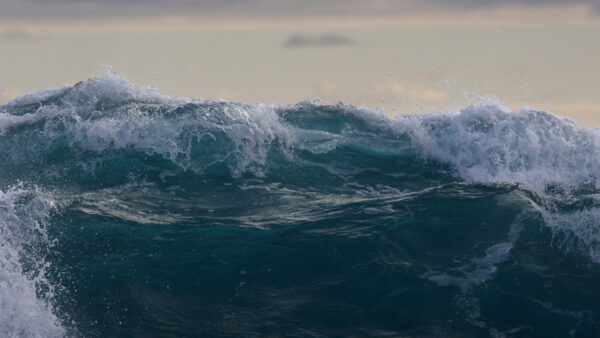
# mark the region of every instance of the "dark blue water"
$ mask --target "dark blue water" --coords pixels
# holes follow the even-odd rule
[[[383,113],[342,105],[322,105],[307,101],[294,106],[252,105],[223,101],[168,98],[148,88],[139,88],[111,73],[64,88],[25,96],[0,107],[0,336],[89,336],[192,337],[286,336],[549,337],[592,337],[600,334],[600,130],[588,130],[567,119],[534,110],[511,111],[488,99],[455,113],[389,117]]]

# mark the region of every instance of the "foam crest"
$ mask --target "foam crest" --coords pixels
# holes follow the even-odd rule
[[[124,104],[132,102],[141,103],[168,104],[180,104],[192,101],[186,98],[176,98],[160,94],[156,88],[147,86],[139,87],[110,69],[106,73],[97,78],[92,78],[75,84],[70,90],[65,93],[63,100],[75,108],[88,107],[102,108],[103,105],[107,105]],[[102,107],[95,107],[100,103]]]
[[[50,245],[45,230],[44,220],[54,205],[50,198],[38,192],[25,190],[19,187],[15,187],[4,192],[0,190],[0,269],[0,335],[6,337],[60,337],[65,335],[65,330],[61,325],[49,302],[53,298],[52,286],[45,277],[45,272],[47,265],[44,261],[43,252]]]
[[[21,106],[36,105],[34,104],[40,105],[44,102],[51,98],[61,95],[71,90],[71,86],[66,85],[60,88],[52,88],[44,89],[34,93],[28,93],[20,97],[18,97],[4,104],[0,104],[0,113],[4,110],[9,110]]]
[[[284,151],[290,140],[289,132],[281,124],[273,109],[265,105],[245,106],[236,104],[224,103],[217,106],[212,114],[207,114],[201,106],[187,106],[179,117],[175,119],[167,115],[150,114],[134,107],[121,114],[90,119],[81,119],[68,126],[66,135],[72,147],[79,147],[101,153],[109,149],[136,149],[150,155],[159,155],[184,169],[201,173],[210,166],[220,164],[227,166],[235,178],[248,170],[259,176],[264,175],[264,168],[267,154],[273,145]]]
[[[573,120],[530,109],[512,112],[496,101],[485,99],[456,113],[435,113],[423,115],[409,115],[392,118],[381,112],[341,104],[330,106],[304,101],[294,106],[248,105],[233,102],[192,100],[161,95],[152,87],[137,87],[111,70],[100,77],[87,80],[65,89],[49,90],[16,99],[0,108],[0,135],[20,126],[42,124],[46,144],[61,136],[73,147],[100,153],[108,149],[133,149],[162,156],[185,170],[190,169],[200,173],[212,165],[226,165],[235,178],[247,172],[262,176],[268,171],[267,155],[274,149],[298,165],[307,159],[295,156],[300,150],[324,156],[350,144],[390,158],[408,150],[428,160],[450,166],[458,177],[467,182],[521,182],[540,192],[556,185],[571,191],[587,184],[600,189],[600,130],[589,130],[579,126]],[[32,108],[26,105],[39,99],[39,105]],[[348,156],[358,163],[362,159]],[[61,117],[63,122],[51,123]],[[354,161],[344,166],[354,167]]]
[[[20,97],[14,99],[4,104],[0,105],[0,112],[7,111],[20,107],[29,106],[34,106],[38,107],[49,104],[56,105],[63,107],[68,107],[75,111],[95,109],[97,104],[105,104],[110,105],[131,103],[129,102],[164,104],[180,104],[195,101],[187,98],[172,97],[160,94],[156,88],[148,86],[139,87],[135,85],[109,68],[107,72],[98,77],[79,82],[72,86],[66,85],[60,88],[52,88],[44,89],[34,93],[28,93]]]
[[[538,191],[543,191],[551,185],[559,185],[569,188],[576,188],[586,184],[593,184],[596,188],[600,187],[598,173],[600,173],[600,131],[595,129],[589,130],[579,126],[574,121],[544,112],[526,109],[516,112],[512,112],[498,103],[491,101],[484,101],[466,108],[457,114],[442,114],[400,118],[398,128],[411,136],[413,145],[425,158],[449,164],[462,179],[468,182],[521,182]]]
[[[9,130],[15,128],[26,125],[32,125],[41,122],[45,121],[61,113],[62,112],[54,107],[50,107],[42,106],[33,113],[29,113],[21,115],[16,115],[5,113],[0,112],[0,136],[4,134]]]
[[[208,167],[219,165],[228,168],[233,177],[237,177],[248,171],[259,176],[265,175],[266,157],[273,146],[287,155],[293,136],[288,128],[282,124],[275,110],[277,106],[259,105],[245,105],[232,102],[191,100],[160,95],[153,87],[137,87],[122,77],[110,71],[100,77],[83,81],[69,88],[52,92],[53,96],[44,92],[17,99],[2,107],[8,112],[0,112],[0,136],[13,129],[34,124],[38,130],[25,130],[12,141],[21,144],[23,149],[16,149],[11,144],[9,157],[15,160],[17,164],[29,158],[28,152],[47,151],[57,144],[67,143],[70,149],[64,149],[74,155],[91,150],[101,156],[104,151],[119,150],[132,150],[144,152],[149,155],[159,155],[183,169],[201,173]],[[39,99],[35,106],[26,105]]]

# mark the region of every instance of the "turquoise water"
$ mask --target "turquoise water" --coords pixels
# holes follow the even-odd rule
[[[113,73],[68,87],[34,93],[0,106],[0,305],[0,336],[194,336],[217,337],[260,336],[317,336],[586,337],[600,335],[600,130],[588,130],[567,119],[535,110],[510,111],[497,102],[486,100],[455,113],[389,117],[382,112],[306,100],[293,106],[253,105],[224,101],[163,97],[151,88],[139,88]]]

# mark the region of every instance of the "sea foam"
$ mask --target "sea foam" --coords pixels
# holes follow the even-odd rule
[[[585,184],[591,184],[596,188],[600,187],[599,175],[600,169],[600,131],[596,129],[587,129],[578,125],[571,119],[554,115],[546,112],[528,109],[512,112],[495,101],[485,101],[468,107],[455,114],[435,114],[416,117],[403,117],[396,121],[397,130],[408,133],[411,137],[414,147],[426,158],[451,165],[459,177],[468,182],[519,182],[541,192],[550,185],[558,184],[568,188],[576,188]]]
[[[48,267],[44,256],[44,249],[50,245],[45,230],[45,219],[54,205],[49,196],[38,191],[24,189],[20,187],[14,187],[6,191],[0,191],[0,332],[0,336],[7,337],[59,337],[64,336],[66,332],[55,313],[50,301],[53,296],[53,288],[45,276],[45,272]]]

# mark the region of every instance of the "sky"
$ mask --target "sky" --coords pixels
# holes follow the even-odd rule
[[[306,98],[317,97],[332,103],[341,101],[374,109],[380,108],[393,115],[459,109],[483,96],[495,97],[514,110],[527,106],[571,117],[587,127],[600,127],[600,65],[600,48],[597,42],[600,35],[600,0],[507,0],[503,1],[479,0],[148,0],[0,0],[0,103],[29,92],[70,84],[102,74],[109,67],[140,86],[153,86],[166,95],[227,99],[249,102],[292,104]]]
[[[529,6],[542,7],[550,5],[560,5],[564,7],[585,6],[595,15],[600,7],[598,0],[487,0],[337,0],[130,0],[126,1],[112,0],[0,0],[0,17],[8,19],[60,19],[114,17],[181,15],[256,17],[281,17],[324,16],[387,16],[450,11],[464,11],[512,6],[525,7]]]

